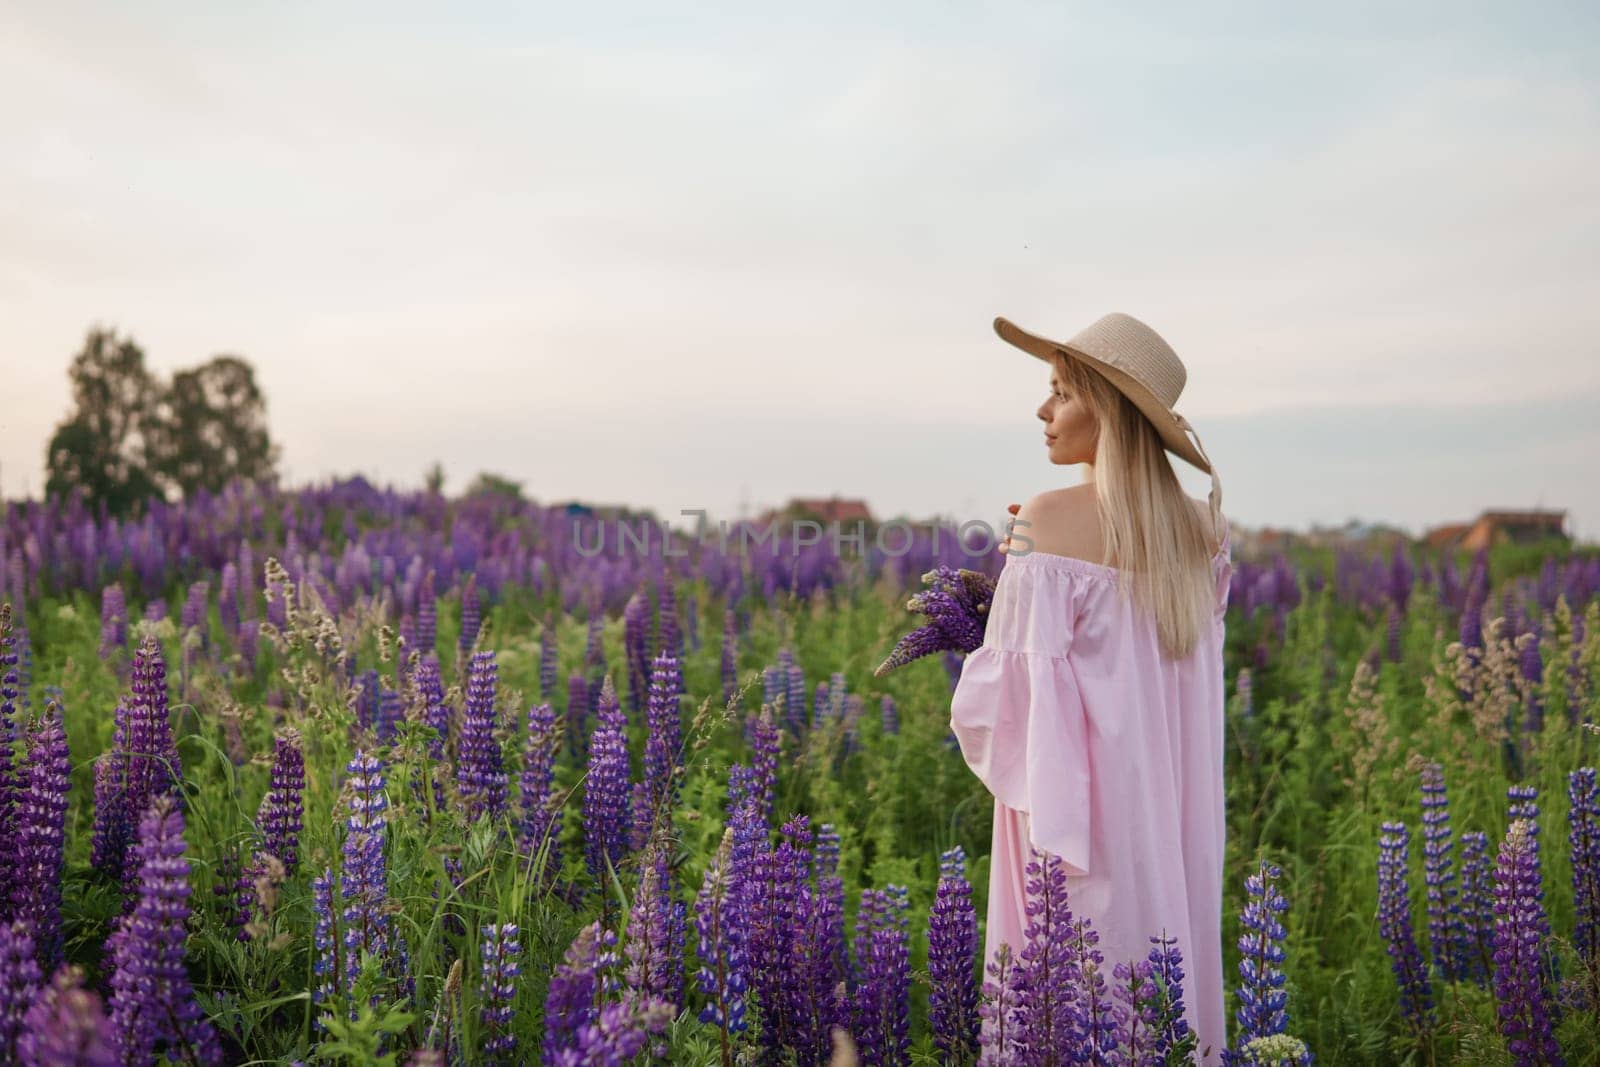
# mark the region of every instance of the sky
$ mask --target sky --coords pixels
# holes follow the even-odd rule
[[[482,469],[521,481],[527,495],[747,516],[794,496],[859,496],[878,514],[1003,521],[1005,505],[1084,476],[1047,462],[1035,410],[1047,393],[1048,367],[994,336],[995,315],[1062,340],[1110,310],[1133,314],[1162,333],[1188,367],[1180,402],[1222,475],[1224,511],[1241,526],[1388,522],[1416,532],[1493,507],[1563,507],[1575,536],[1600,538],[1600,298],[1600,8],[1591,3],[1346,5],[986,3],[701,3],[674,15],[656,4],[84,4],[22,0],[0,16],[0,495],[39,495],[47,438],[71,407],[65,368],[94,325],[134,338],[160,375],[228,352],[254,364],[291,484],[359,473],[378,483],[413,488],[436,459],[457,491]],[[1185,487],[1203,497],[1210,479],[1176,460]]]

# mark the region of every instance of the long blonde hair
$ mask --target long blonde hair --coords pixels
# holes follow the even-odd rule
[[[1062,381],[1093,414],[1100,429],[1094,462],[1094,483],[1106,559],[1119,559],[1118,588],[1125,596],[1131,593],[1138,608],[1153,612],[1162,652],[1173,660],[1186,659],[1214,618],[1216,590],[1211,568],[1212,536],[1179,482],[1160,435],[1148,418],[1123,392],[1087,363],[1058,350],[1055,354],[1056,369]]]

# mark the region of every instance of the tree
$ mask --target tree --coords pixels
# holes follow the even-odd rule
[[[54,432],[47,447],[47,495],[65,495],[74,488],[81,488],[92,504],[103,502],[112,514],[126,514],[150,496],[160,495],[160,488],[149,462],[151,423],[158,386],[145,368],[143,351],[129,338],[118,339],[113,331],[95,327],[89,331],[83,349],[75,356],[69,371],[74,399],[74,411]]]
[[[267,429],[265,399],[256,382],[251,364],[233,355],[220,355],[197,367],[176,373],[161,399],[159,418],[155,421],[154,466],[157,477],[186,495],[203,488],[216,493],[234,478],[257,481],[274,479],[279,452]]]
[[[500,495],[514,501],[524,501],[521,483],[490,472],[480,472],[463,493],[468,497],[480,494]]]

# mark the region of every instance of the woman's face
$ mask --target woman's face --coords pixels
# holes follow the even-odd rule
[[[1068,392],[1068,388],[1053,369],[1050,379],[1050,395],[1037,411],[1038,416],[1043,422],[1047,455],[1052,464],[1065,465],[1093,462],[1097,443],[1098,427],[1096,419],[1081,398]]]

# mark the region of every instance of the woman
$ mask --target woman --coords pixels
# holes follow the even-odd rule
[[[1067,875],[1068,907],[1097,930],[1108,984],[1116,961],[1147,958],[1153,934],[1175,938],[1183,957],[1185,1017],[1207,1065],[1219,1062],[1224,1039],[1221,909],[1224,844],[1223,741],[1223,620],[1232,567],[1219,478],[1187,420],[1172,411],[1187,377],[1182,361],[1156,332],[1129,315],[1108,314],[1066,342],[1053,342],[996,318],[998,335],[1051,366],[1051,394],[1039,408],[1048,458],[1055,464],[1086,464],[1084,484],[1039,493],[1017,511],[981,647],[968,654],[952,698],[951,725],[968,764],[995,797],[984,975],[1002,941],[1021,953],[1027,927],[1025,882],[1031,847],[1060,857]],[[1184,493],[1166,454],[1169,450],[1212,476],[1209,507]]]

